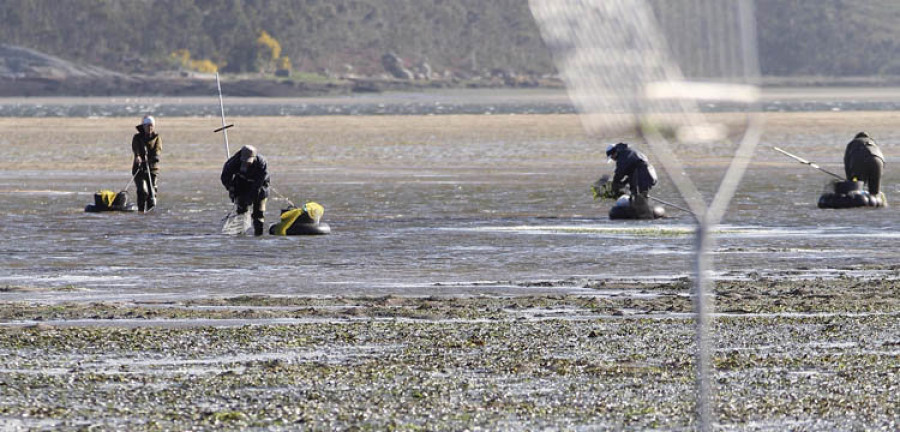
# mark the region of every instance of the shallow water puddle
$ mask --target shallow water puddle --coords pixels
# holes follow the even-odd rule
[[[693,235],[694,228],[686,226],[608,226],[584,225],[519,225],[517,226],[491,226],[464,228],[445,228],[450,229],[480,232],[514,233],[533,234],[602,234],[618,236],[661,237],[686,236]]]

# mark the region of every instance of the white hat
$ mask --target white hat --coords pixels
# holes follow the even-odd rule
[[[142,120],[141,125],[151,125],[155,126],[155,120],[152,116],[148,115],[146,115]]]
[[[613,160],[611,156],[612,151],[615,148],[616,144],[610,144],[606,147],[607,163],[608,164],[614,161]]]

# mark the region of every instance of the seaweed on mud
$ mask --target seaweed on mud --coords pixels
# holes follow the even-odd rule
[[[633,310],[648,314],[691,313],[690,284],[685,281],[641,284],[581,281],[586,285],[602,291],[595,295],[474,296],[428,297],[298,297],[246,296],[223,299],[206,299],[164,304],[120,303],[111,302],[95,303],[70,302],[54,304],[7,303],[0,306],[0,319],[9,322],[48,322],[74,320],[114,321],[123,319],[156,321],[179,319],[183,320],[222,319],[242,320],[293,319],[351,319],[370,318],[428,320],[478,319],[519,319],[530,310],[543,316],[563,312],[576,315],[620,313],[624,310]],[[718,281],[715,285],[717,310],[730,313],[890,313],[900,308],[900,282],[892,279],[838,278],[840,279]],[[566,284],[574,281],[557,282]]]
[[[691,427],[693,416],[693,324],[688,284],[679,282],[647,284],[637,290],[645,295],[575,295],[412,297],[387,296],[300,298],[259,296],[152,304],[120,303],[0,304],[0,353],[5,360],[0,376],[0,417],[32,420],[30,425],[72,430],[92,425],[105,429],[138,430],[224,428],[281,430],[404,429],[455,430],[485,428],[681,429]],[[897,354],[897,281],[841,279],[800,281],[733,281],[716,283],[718,312],[729,312],[714,321],[716,409],[719,424],[742,430],[764,421],[777,424],[787,418],[829,429],[887,429],[896,419],[900,358]],[[315,317],[314,321],[271,325],[272,317]],[[188,317],[203,319],[193,326],[167,327],[159,324]],[[70,325],[65,321],[92,317],[104,326]],[[237,319],[245,325],[215,326],[215,319]],[[134,326],[134,317],[153,317],[146,326]],[[639,315],[615,315],[615,311],[641,310]],[[116,324],[130,318],[129,327]]]

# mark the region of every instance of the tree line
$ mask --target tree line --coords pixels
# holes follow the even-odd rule
[[[150,72],[161,69],[184,68],[242,73],[285,69],[311,72],[330,71],[367,74],[382,73],[380,58],[391,51],[410,62],[428,62],[434,70],[477,71],[500,69],[533,74],[553,73],[553,66],[528,9],[527,0],[76,0],[6,0],[0,3],[0,42],[28,47],[70,60],[97,65],[124,72]],[[817,75],[828,76],[899,75],[900,66],[893,58],[900,40],[900,3],[893,0],[757,0],[762,73],[777,76]]]

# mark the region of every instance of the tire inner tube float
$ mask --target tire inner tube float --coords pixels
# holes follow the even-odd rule
[[[824,209],[839,209],[865,207],[884,207],[888,204],[882,192],[877,195],[872,195],[867,191],[863,189],[863,182],[855,181],[833,182],[833,192],[826,192],[819,197],[817,207]]]
[[[291,236],[300,235],[322,235],[329,234],[331,230],[328,224],[320,221],[324,213],[324,209],[320,204],[313,202],[309,202],[301,207],[289,207],[281,211],[280,221],[276,224],[271,225],[269,231],[271,235]]]
[[[85,207],[85,212],[133,212],[137,211],[137,205],[134,203],[129,203],[127,194],[124,190],[117,193],[110,190],[100,190],[94,194],[94,203],[90,204]]]
[[[642,203],[635,203],[629,195],[622,195],[617,199],[615,205],[609,210],[609,218],[612,220],[631,219],[644,220],[651,220],[665,217],[665,209],[661,206],[655,205],[651,205],[645,201]]]

